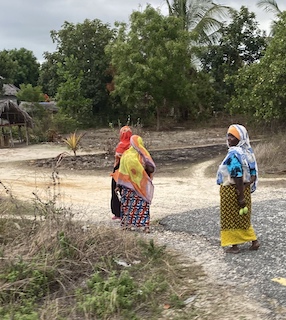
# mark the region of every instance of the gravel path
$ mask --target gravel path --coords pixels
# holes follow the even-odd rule
[[[226,282],[245,288],[245,293],[250,297],[260,302],[262,306],[271,311],[265,319],[286,319],[286,282],[282,284],[273,280],[274,279],[286,281],[286,242],[284,227],[286,222],[286,191],[282,190],[278,190],[277,199],[261,201],[253,201],[253,214],[252,221],[258,237],[261,243],[261,248],[255,252],[248,250],[249,244],[241,245],[241,253],[236,255],[226,254],[220,246],[219,237],[219,207],[217,206],[194,210],[175,215],[168,216],[162,219],[160,223],[169,233],[182,234],[202,240],[197,248],[189,248],[193,257],[195,249],[197,256],[197,260],[203,263],[209,275],[211,275],[219,281]],[[188,250],[184,253],[188,255]],[[198,245],[197,241],[194,245]],[[199,252],[203,249],[203,253]]]

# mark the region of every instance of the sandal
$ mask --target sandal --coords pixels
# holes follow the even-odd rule
[[[249,250],[258,250],[260,246],[260,244],[256,239],[254,242],[253,240],[251,247],[250,245]]]
[[[224,252],[228,253],[231,253],[236,254],[240,253],[240,249],[236,246],[235,247],[233,246],[229,248]]]

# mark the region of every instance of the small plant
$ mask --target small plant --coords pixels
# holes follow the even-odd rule
[[[148,242],[150,243],[143,242],[145,241],[139,241],[139,245],[143,248],[143,253],[147,256],[145,257],[151,258],[155,260],[160,258],[164,255],[166,247],[166,245],[162,246],[156,246],[153,239],[152,239]]]
[[[80,143],[81,140],[85,134],[86,133],[82,133],[78,135],[77,136],[76,132],[72,133],[71,132],[70,136],[65,139],[62,140],[67,144],[68,148],[72,150],[74,154],[75,157],[76,155],[76,151],[78,150]]]
[[[87,283],[89,292],[85,294],[82,290],[77,291],[78,301],[78,308],[86,314],[95,316],[95,315],[105,319],[106,318],[121,311],[128,310],[130,316],[132,313],[132,307],[135,303],[140,293],[133,279],[127,271],[124,271],[119,275],[113,271],[107,279],[105,279],[101,276],[99,272],[95,273]]]

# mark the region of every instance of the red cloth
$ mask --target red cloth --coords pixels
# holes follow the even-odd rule
[[[121,154],[125,151],[130,147],[130,139],[132,135],[132,131],[130,127],[129,126],[125,126],[120,129],[120,141],[116,147],[116,153]]]

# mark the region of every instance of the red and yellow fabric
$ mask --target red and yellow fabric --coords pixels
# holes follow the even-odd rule
[[[155,172],[155,164],[150,154],[144,146],[143,140],[140,136],[136,135],[132,135],[130,141],[131,147],[122,155],[118,172],[117,184],[124,186],[134,191],[145,200],[149,203],[151,203],[153,196],[154,191],[154,187],[152,182],[153,174],[149,176],[145,170],[145,166],[149,165],[153,167]]]
[[[130,139],[132,135],[132,131],[130,127],[128,126],[123,126],[120,130],[119,136],[120,140],[116,147],[115,152],[115,159],[114,168],[118,164],[122,155],[130,146]]]

